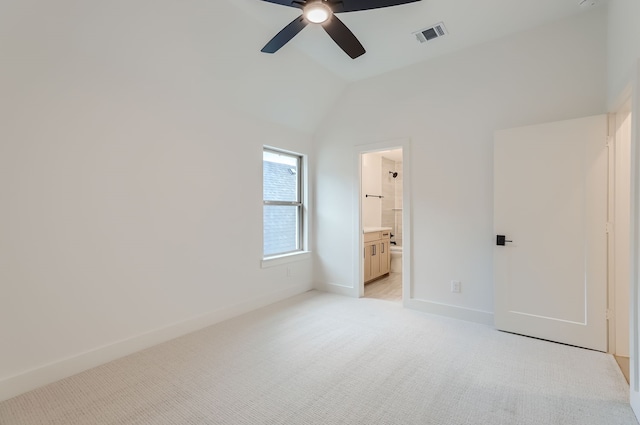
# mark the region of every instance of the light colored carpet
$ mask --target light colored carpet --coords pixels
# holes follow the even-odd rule
[[[33,424],[396,424],[446,425],[469,424],[514,425],[537,424],[615,425],[637,423],[628,404],[628,387],[613,357],[600,353],[499,332],[488,327],[407,310],[395,303],[371,299],[352,299],[314,291],[152,348],[58,382],[0,404],[0,423],[4,425]]]

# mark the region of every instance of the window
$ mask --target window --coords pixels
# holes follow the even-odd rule
[[[269,148],[264,148],[263,153],[263,254],[265,258],[285,254],[292,253],[303,250],[303,220],[304,208],[303,201],[302,156]]]

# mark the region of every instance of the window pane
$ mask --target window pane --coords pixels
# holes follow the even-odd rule
[[[267,256],[295,251],[299,249],[298,226],[298,206],[284,206],[264,205],[263,209],[264,229],[264,255]]]
[[[299,197],[298,183],[299,161],[298,157],[270,151],[264,151],[263,156],[263,199],[270,201],[286,201],[299,202]]]

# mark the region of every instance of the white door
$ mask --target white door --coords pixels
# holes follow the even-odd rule
[[[499,131],[494,136],[494,223],[496,235],[504,235],[507,241],[504,246],[494,245],[495,324],[498,329],[506,331],[602,351],[607,351],[606,292],[607,264],[606,226],[607,214],[607,116],[598,116]]]

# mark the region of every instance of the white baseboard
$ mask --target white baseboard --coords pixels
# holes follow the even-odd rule
[[[462,307],[413,298],[404,301],[403,306],[407,308],[447,317],[493,326],[494,324],[494,314],[491,312],[466,308]],[[357,288],[350,287],[338,284],[328,283],[316,283],[314,286],[317,290],[329,293],[352,297],[358,297]]]
[[[356,297],[358,296],[357,292],[357,288],[355,288],[338,284],[328,283],[316,283],[314,286],[317,290],[325,292],[330,293],[352,297]]]
[[[28,370],[15,375],[0,379],[0,402],[26,392],[106,363],[125,356],[175,338],[201,329],[313,289],[310,285],[297,285],[263,296],[251,299],[241,303],[216,310],[203,315],[191,318],[157,329],[113,343],[109,344]]]
[[[474,322],[491,326],[494,326],[494,317],[493,313],[489,312],[456,306],[418,299],[410,299],[403,302],[404,307],[411,309],[438,315],[445,316],[466,321]]]

